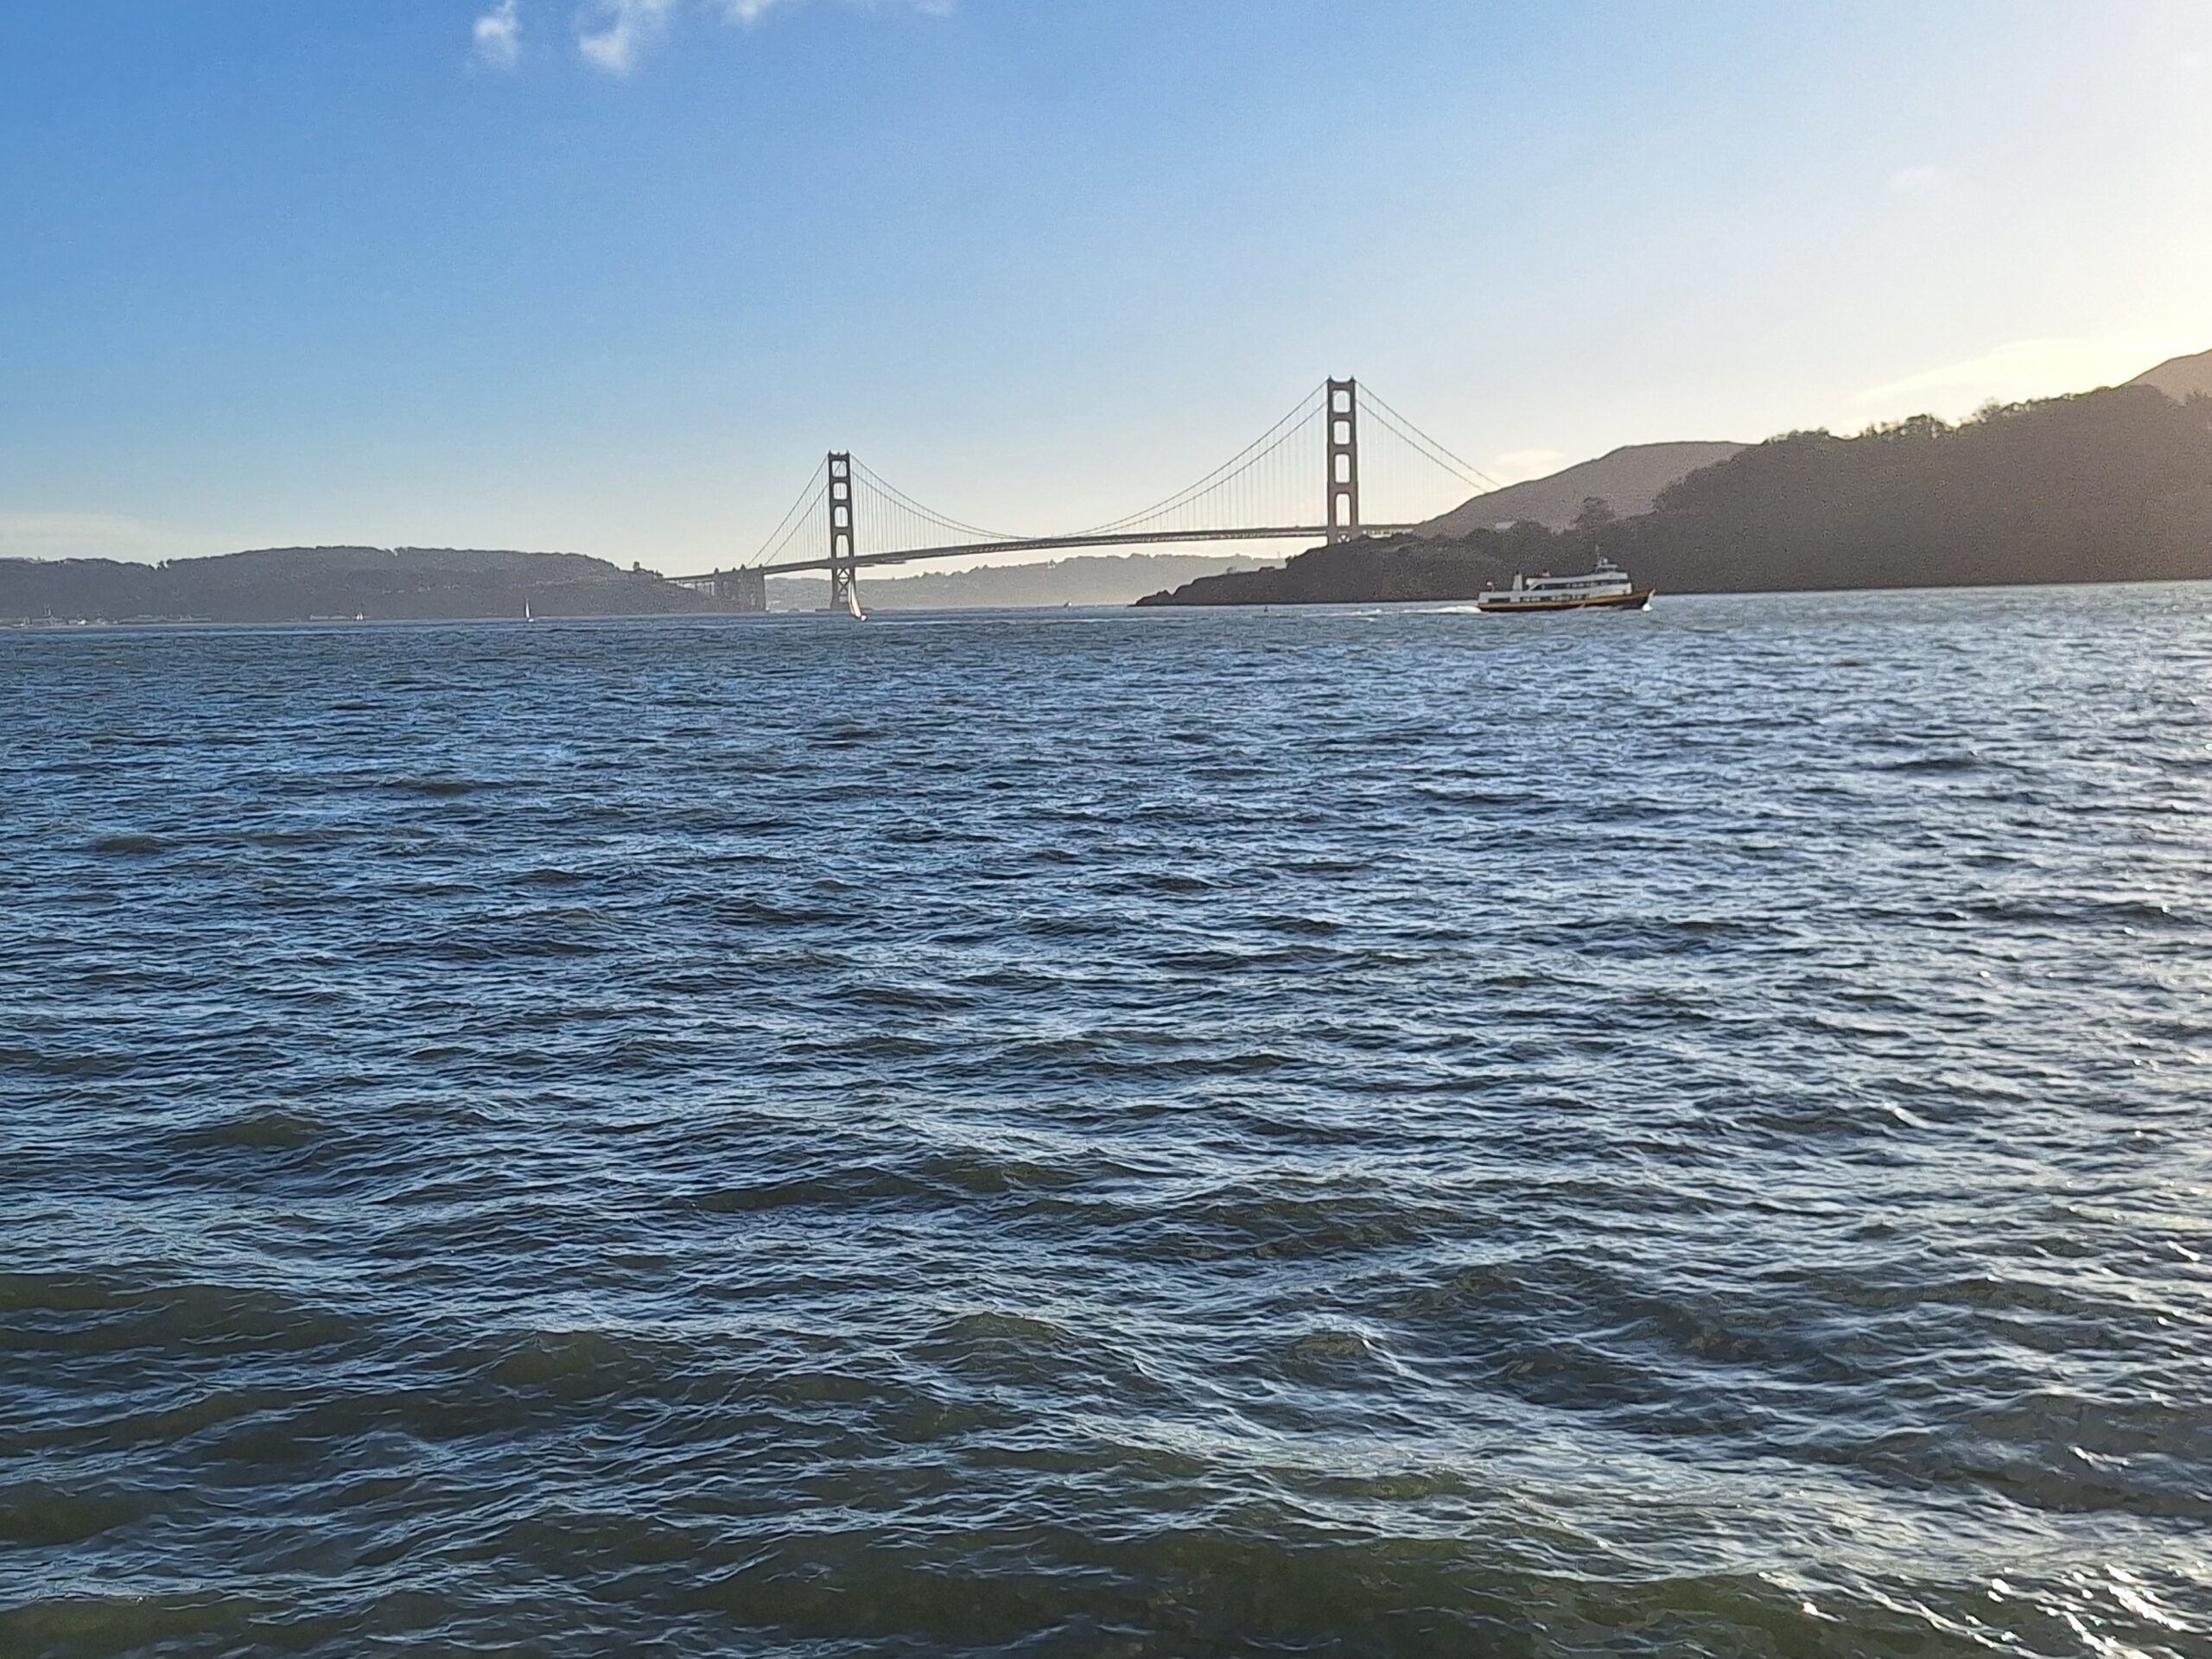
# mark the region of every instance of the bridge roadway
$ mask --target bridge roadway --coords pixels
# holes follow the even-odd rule
[[[830,570],[840,562],[852,568],[1003,553],[1168,543],[1192,543],[1251,540],[1326,540],[1332,532],[1326,524],[1230,529],[1096,534],[1004,540],[875,553],[855,553],[841,561],[824,556],[747,568],[761,577]],[[1369,525],[1360,528],[1363,539],[1404,533],[1418,527],[1413,524]],[[721,570],[702,575],[671,578],[677,582],[703,582],[737,573]]]

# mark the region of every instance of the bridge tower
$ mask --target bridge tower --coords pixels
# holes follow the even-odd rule
[[[843,612],[855,607],[857,570],[855,556],[852,461],[849,453],[831,452],[828,457],[828,512],[830,590],[827,609]]]
[[[1326,511],[1327,539],[1332,543],[1357,540],[1360,534],[1359,485],[1357,380],[1332,378],[1327,382]]]

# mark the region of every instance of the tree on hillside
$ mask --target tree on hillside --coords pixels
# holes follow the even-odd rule
[[[1600,530],[1617,522],[1618,515],[1605,499],[1595,496],[1585,497],[1571,527],[1577,532],[1588,533]]]

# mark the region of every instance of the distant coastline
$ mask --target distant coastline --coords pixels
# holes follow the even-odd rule
[[[105,559],[0,559],[0,628],[213,625],[636,617],[734,613],[742,607],[650,571],[571,554],[489,550],[339,547],[264,550],[153,564]],[[1140,554],[869,577],[864,588],[871,609],[1126,606],[1154,588],[1210,573],[1255,569],[1255,561],[1171,554]],[[766,590],[772,610],[813,610],[827,601],[826,579],[772,578]]]
[[[1789,433],[1754,446],[1706,442],[1637,445],[1469,500],[1411,533],[1312,548],[1278,565],[1190,555],[1129,555],[868,577],[871,607],[942,609],[1101,605],[1192,606],[1464,601],[1519,572],[1578,569],[1601,552],[1663,592],[1747,592],[2212,579],[2212,352],[2164,363],[2125,386],[1987,409],[1957,424],[1923,416],[1843,437],[1824,430]],[[642,617],[729,613],[742,607],[649,569],[569,553],[346,546],[270,549],[155,563],[103,559],[0,559],[0,628]],[[813,609],[827,598],[824,581],[777,578],[766,588],[772,608]]]
[[[215,556],[145,564],[107,559],[0,560],[0,620],[29,626],[56,623],[293,623],[318,620],[417,620],[698,613],[726,608],[713,599],[638,568],[628,570],[581,555],[497,550],[328,547],[260,550]]]

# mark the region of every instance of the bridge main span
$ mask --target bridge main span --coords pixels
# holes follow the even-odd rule
[[[1456,484],[1478,493],[1498,486],[1377,399],[1364,398],[1357,380],[1331,378],[1235,458],[1180,493],[1127,518],[1071,534],[1027,536],[980,529],[925,507],[858,463],[850,452],[830,451],[792,510],[756,555],[737,569],[678,580],[747,610],[765,610],[767,576],[822,571],[830,576],[829,609],[856,608],[859,571],[869,567],[1017,552],[1258,540],[1344,542],[1413,529],[1413,523],[1370,524],[1362,518],[1362,412],[1396,442],[1401,457],[1440,470]],[[1314,451],[1303,446],[1317,435],[1325,488],[1317,523],[1289,510],[1311,486]],[[802,550],[810,538],[819,554]],[[819,539],[805,536],[810,522]]]

